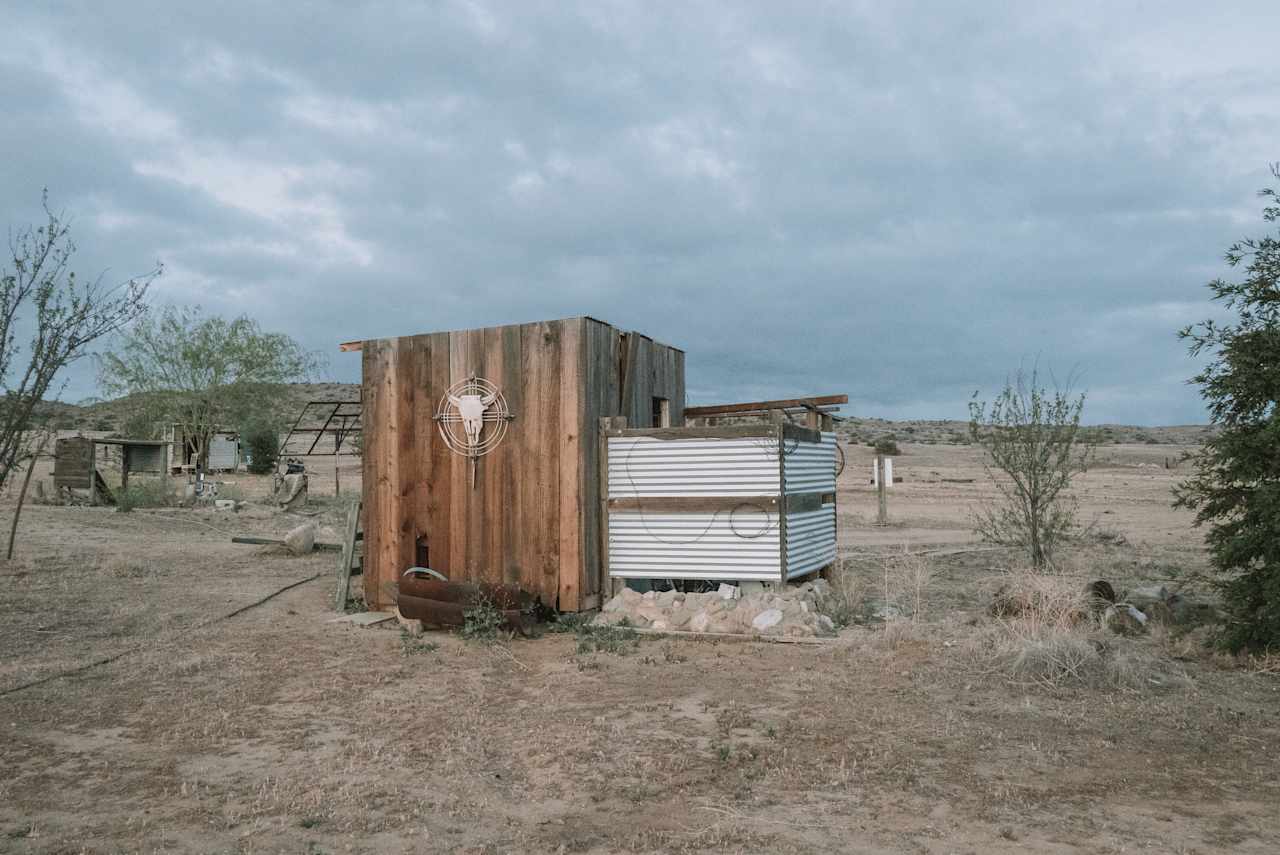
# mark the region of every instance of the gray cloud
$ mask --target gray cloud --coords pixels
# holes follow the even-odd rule
[[[973,389],[991,390],[1026,357],[1083,374],[1090,421],[1181,422],[1204,419],[1175,329],[1210,312],[1203,283],[1221,272],[1220,254],[1233,237],[1261,231],[1254,191],[1265,183],[1280,111],[1280,76],[1268,40],[1280,27],[1274,3],[1239,4],[1228,18],[1193,5],[1074,4],[1060,12],[1009,3],[958,10],[933,4],[588,4],[476,2],[287,8],[280,4],[224,4],[197,10],[143,3],[13,14],[11,48],[0,61],[5,222],[30,221],[46,183],[56,204],[76,214],[81,264],[127,275],[161,257],[169,267],[158,296],[227,313],[245,311],[329,354],[337,379],[356,379],[359,360],[332,353],[339,340],[589,313],[687,348],[691,396],[700,401],[847,390],[860,415],[959,417]],[[73,391],[91,393],[91,378],[76,374]]]

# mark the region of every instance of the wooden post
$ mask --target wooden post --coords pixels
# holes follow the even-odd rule
[[[335,610],[339,612],[345,612],[346,604],[349,593],[349,583],[352,564],[354,560],[356,537],[361,509],[361,503],[357,501],[352,503],[348,511],[337,576],[337,586],[335,598]]]
[[[92,506],[97,504],[97,484],[96,461],[96,443],[90,443],[89,466],[89,504]]]
[[[613,417],[600,417],[599,422],[599,474],[600,496],[599,501],[600,529],[600,550],[601,578],[599,588],[603,596],[606,591],[610,597],[617,594],[626,583],[622,580],[611,580],[609,569],[608,452],[608,431],[626,428],[626,417],[617,416]]]
[[[878,500],[878,510],[877,525],[888,525],[888,512],[885,456],[881,454],[876,454],[876,468]]]

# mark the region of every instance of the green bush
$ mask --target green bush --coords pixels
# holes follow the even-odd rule
[[[878,438],[872,445],[876,453],[880,455],[892,456],[896,456],[901,453],[899,447],[896,442],[896,438],[892,433],[891,434]]]
[[[275,471],[278,459],[279,434],[273,425],[265,422],[254,422],[241,431],[241,440],[249,456],[248,471],[254,474],[269,474]]]
[[[504,620],[502,612],[492,600],[480,594],[468,609],[463,610],[464,625],[460,633],[465,640],[483,643],[492,643],[498,640],[500,630]]]
[[[169,484],[163,479],[133,480],[128,487],[115,491],[116,505],[118,512],[129,512],[136,508],[154,508],[167,507],[173,504],[174,494]]]

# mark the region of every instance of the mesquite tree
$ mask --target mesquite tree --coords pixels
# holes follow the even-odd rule
[[[79,279],[70,267],[76,247],[70,236],[71,221],[49,209],[47,192],[42,200],[46,221],[38,226],[28,226],[10,234],[8,264],[0,273],[0,383],[4,386],[0,404],[0,486],[4,486],[29,451],[23,437],[32,426],[37,405],[45,399],[62,369],[85,354],[89,344],[143,316],[147,308],[145,298],[149,285],[161,272],[161,266],[142,276],[115,285],[105,285],[102,274],[90,281]]]
[[[1224,256],[1231,268],[1243,267],[1244,277],[1239,283],[1217,279],[1208,284],[1213,299],[1236,316],[1230,323],[1211,320],[1182,329],[1179,333],[1193,356],[1208,356],[1208,361],[1192,381],[1199,385],[1213,423],[1222,429],[1193,456],[1197,473],[1177,487],[1175,505],[1195,509],[1197,523],[1210,526],[1206,537],[1226,609],[1227,621],[1222,640],[1231,650],[1280,650],[1280,375],[1280,232],[1260,238],[1238,240]],[[1263,189],[1265,223],[1280,223],[1280,194],[1274,189]],[[1272,174],[1280,181],[1280,164],[1272,165]]]
[[[1020,369],[992,403],[970,402],[970,438],[988,453],[987,470],[998,488],[999,501],[978,508],[974,515],[975,529],[984,540],[1025,549],[1034,567],[1042,569],[1050,565],[1056,547],[1075,526],[1075,503],[1065,492],[1075,474],[1086,470],[1096,447],[1081,432],[1080,422],[1085,396],[1072,397],[1069,390],[1041,388],[1036,370],[1028,375]]]
[[[132,424],[158,424],[166,422],[179,426],[193,447],[194,458],[203,466],[214,430],[244,425],[257,418],[275,421],[289,402],[279,391],[282,384],[307,378],[318,362],[287,334],[263,332],[257,322],[245,316],[231,320],[204,316],[199,307],[179,308],[171,306],[140,321],[122,337],[117,346],[99,357],[99,383],[108,393],[129,396]]]

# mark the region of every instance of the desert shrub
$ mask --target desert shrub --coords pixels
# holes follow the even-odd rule
[[[275,471],[278,460],[279,442],[279,434],[275,426],[265,421],[255,421],[241,429],[241,440],[249,456],[248,471],[254,474],[269,474]]]
[[[833,574],[830,593],[821,604],[823,612],[829,617],[838,629],[842,629],[855,623],[861,613],[863,596],[860,583],[856,574],[847,568],[841,568],[840,572]]]
[[[621,624],[613,626],[600,626],[589,623],[583,623],[578,626],[576,654],[587,654],[596,652],[611,653],[617,655],[625,655],[640,645],[640,636],[632,628]]]
[[[153,508],[168,507],[174,503],[174,493],[170,485],[163,479],[139,479],[131,481],[130,486],[115,491],[116,505],[118,512],[129,512],[137,508]]]
[[[893,433],[876,439],[871,445],[877,455],[896,456],[900,454],[900,449],[896,442],[896,438]]]
[[[979,507],[974,514],[975,529],[985,541],[1025,549],[1035,569],[1049,567],[1056,546],[1076,528],[1075,502],[1066,491],[1074,475],[1086,469],[1096,449],[1081,432],[1080,422],[1085,396],[1072,397],[1069,387],[1050,390],[1041,387],[1036,369],[1029,373],[1019,370],[990,405],[976,400],[970,403],[970,438],[987,452],[986,468],[1000,493],[996,502]]]
[[[436,652],[440,648],[438,643],[415,636],[402,629],[401,634],[401,655],[410,656]]]
[[[463,612],[464,624],[460,632],[464,640],[491,643],[497,641],[504,618],[501,611],[489,597],[480,596]]]
[[[1187,684],[1187,677],[1177,666],[1144,641],[1120,638],[1102,626],[1082,586],[1071,580],[1030,571],[1009,573],[992,602],[993,621],[978,631],[966,644],[982,669],[1016,683],[1049,687],[1082,686],[1107,689],[1150,689]]]

